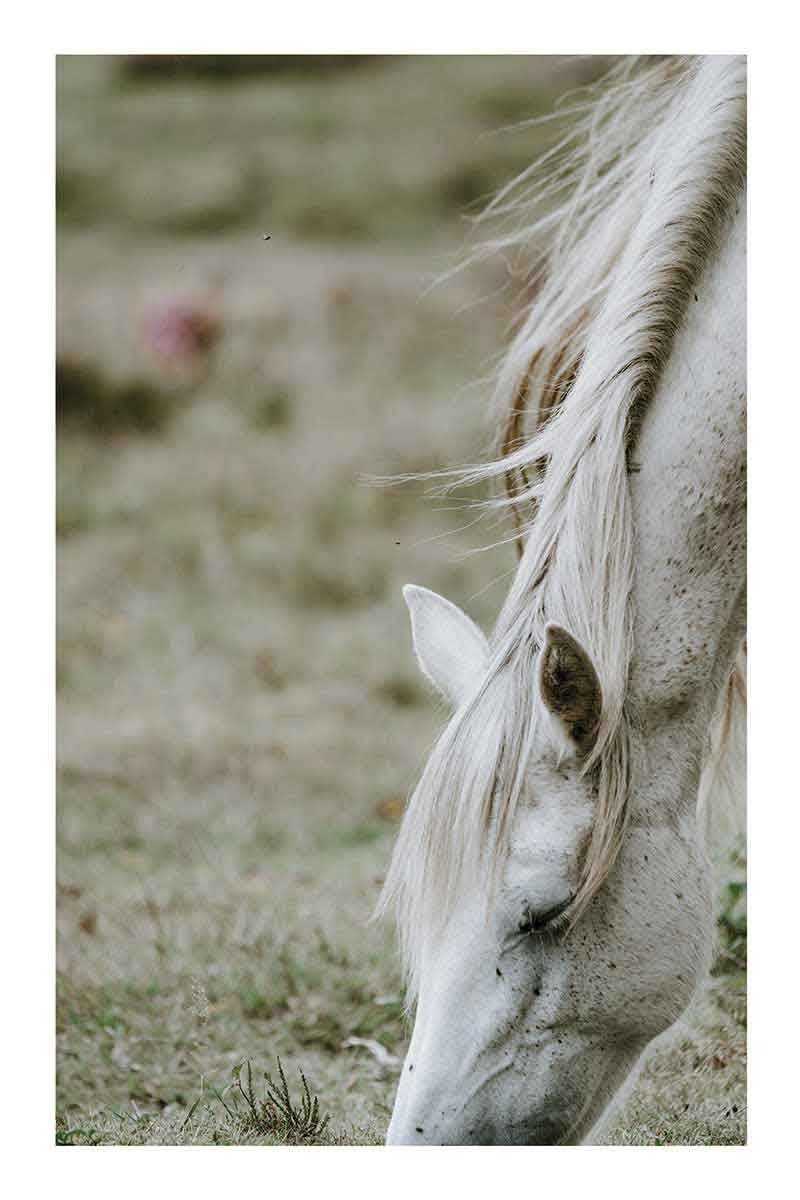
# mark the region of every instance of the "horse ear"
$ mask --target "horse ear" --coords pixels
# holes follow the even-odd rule
[[[466,699],[485,670],[489,656],[489,648],[485,636],[475,623],[459,608],[441,596],[425,588],[407,584],[402,591],[410,613],[414,647],[419,665],[423,673],[455,708]]]
[[[568,631],[552,622],[545,627],[545,640],[540,653],[537,669],[537,686],[542,703],[560,728],[567,736],[570,744],[582,754],[588,754],[594,745],[600,721],[602,706],[602,690],[596,670],[590,657],[578,641]]]

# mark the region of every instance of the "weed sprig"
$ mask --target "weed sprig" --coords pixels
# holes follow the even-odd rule
[[[250,1128],[260,1133],[281,1137],[288,1142],[294,1144],[316,1141],[322,1137],[329,1123],[329,1114],[321,1116],[318,1097],[313,1095],[303,1071],[299,1070],[302,1088],[299,1104],[293,1101],[279,1056],[277,1066],[279,1081],[275,1082],[268,1072],[264,1072],[265,1088],[264,1099],[259,1099],[255,1094],[251,1064],[249,1060],[234,1069],[234,1082],[247,1107],[246,1121]]]

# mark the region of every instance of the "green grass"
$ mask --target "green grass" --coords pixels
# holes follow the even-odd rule
[[[413,580],[455,597],[487,625],[495,614],[515,559],[510,548],[461,557],[493,533],[462,527],[469,517],[426,499],[421,488],[368,488],[361,476],[424,469],[474,458],[485,440],[485,389],[471,387],[501,346],[510,314],[495,265],[473,268],[431,293],[425,287],[460,241],[462,203],[528,161],[540,132],[495,139],[486,135],[577,80],[578,67],[480,59],[397,60],[314,76],[144,82],[124,77],[110,60],[62,59],[59,69],[59,355],[81,367],[83,392],[58,430],[58,872],[57,1139],[60,1144],[282,1144],[296,1135],[273,1114],[258,1120],[236,1084],[250,1061],[259,1104],[280,1056],[293,1104],[302,1106],[301,1070],[328,1123],[318,1141],[379,1144],[385,1133],[399,1069],[348,1038],[374,1039],[399,1060],[407,1043],[392,929],[368,923],[388,861],[400,811],[437,729],[438,709],[415,674],[400,587]],[[711,991],[697,1002],[673,1045],[657,1052],[610,1135],[617,1143],[725,1143],[744,1139],[743,895],[723,896],[723,951]],[[190,370],[176,374],[150,356],[141,337],[151,306],[173,297],[208,301],[219,315],[219,343]],[[154,422],[119,408],[132,380],[159,397]],[[741,863],[731,865],[723,884],[742,883]]]

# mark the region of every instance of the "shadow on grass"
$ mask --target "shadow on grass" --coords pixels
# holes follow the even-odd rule
[[[107,437],[119,433],[150,434],[160,432],[167,424],[170,414],[169,396],[145,380],[113,381],[87,362],[61,359],[56,363],[56,418],[59,428],[77,429],[99,436]]]

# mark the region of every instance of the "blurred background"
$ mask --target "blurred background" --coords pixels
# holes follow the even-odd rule
[[[528,125],[566,92],[601,76],[613,60],[598,57],[60,57],[57,68],[58,1020],[57,1139],[64,1144],[114,1142],[381,1141],[407,1039],[392,928],[369,923],[404,804],[442,719],[416,674],[400,587],[410,580],[442,591],[490,626],[516,563],[510,547],[468,555],[492,537],[462,510],[427,497],[422,486],[368,487],[362,477],[455,465],[478,458],[488,438],[486,377],[514,318],[520,283],[502,260],[474,264],[431,288],[460,257],[474,216],[495,190],[532,162],[559,132],[559,122]],[[744,1140],[744,890],[742,861],[733,856],[724,873],[717,980],[676,1045],[653,1060],[613,1137],[622,1143]],[[298,1097],[302,1068],[331,1123],[302,1134],[241,1096],[236,1069],[248,1059],[259,1082],[278,1056]]]

